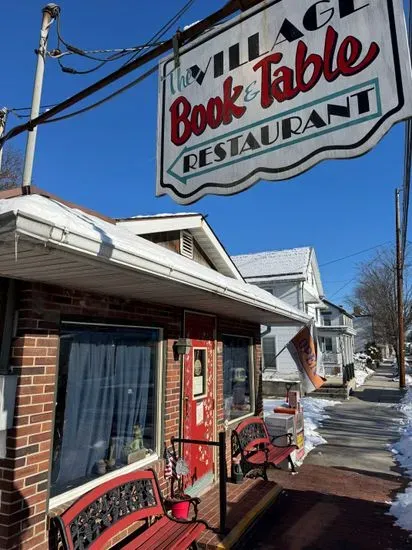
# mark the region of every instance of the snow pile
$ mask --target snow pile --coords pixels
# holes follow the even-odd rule
[[[365,353],[356,353],[355,352],[354,357],[356,363],[366,364],[367,359],[368,360],[372,360],[372,358],[368,355]]]
[[[322,425],[324,420],[330,418],[325,412],[326,408],[338,405],[341,402],[337,401],[308,397],[306,397],[301,399],[304,415],[305,456],[313,449],[319,445],[326,444],[327,442],[317,431]],[[287,405],[283,400],[265,399],[264,402],[264,414],[266,416],[272,413],[274,408]]]
[[[373,370],[365,366],[360,368],[361,367],[356,366],[355,369],[355,374],[356,386],[357,388],[363,385],[365,382],[374,372]]]
[[[305,447],[305,456],[318,445],[326,444],[327,442],[319,433],[317,429],[323,425],[324,420],[330,418],[325,412],[326,408],[338,405],[341,402],[337,401],[308,397],[301,399],[304,412],[304,425]]]
[[[407,474],[412,478],[412,388],[409,389],[407,393],[397,408],[406,416],[401,421],[401,438],[391,449],[395,456],[397,461],[402,467],[406,469]],[[397,518],[396,525],[404,529],[412,531],[412,482],[404,493],[398,494],[395,501],[390,508],[390,513]]]

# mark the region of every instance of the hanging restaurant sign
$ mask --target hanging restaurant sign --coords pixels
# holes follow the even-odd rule
[[[189,204],[210,193],[228,195],[245,190],[260,179],[279,180],[294,177],[323,159],[355,157],[371,150],[395,122],[412,116],[412,92],[410,59],[404,15],[401,0],[274,0],[263,2],[257,7],[203,35],[160,63],[157,195],[169,194],[180,204]]]

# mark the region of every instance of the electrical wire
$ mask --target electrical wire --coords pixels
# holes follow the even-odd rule
[[[192,6],[196,0],[189,0],[165,25],[154,35],[152,37],[146,45],[147,47],[155,41],[159,41],[177,22]],[[138,52],[129,59],[127,63],[131,62],[139,56],[141,52]]]
[[[93,104],[68,114],[57,117],[44,121],[45,124],[56,122],[68,119],[78,115],[89,111],[103,104],[131,88],[135,86],[144,80],[152,74],[158,70],[158,66],[156,65],[128,84],[116,91],[102,99],[98,101]]]
[[[343,290],[351,283],[357,279],[357,277],[355,276],[347,282],[337,291],[330,296],[330,299],[337,295],[338,294]]]
[[[51,52],[50,56],[56,59],[62,71],[66,73],[77,75],[84,75],[92,73],[103,67],[106,63],[116,61],[126,56],[130,56],[125,65],[132,61],[144,51],[154,47],[159,44],[159,40],[172,28],[183,15],[193,4],[196,0],[189,0],[146,44],[132,48],[128,48],[112,51],[113,53],[107,57],[102,58],[95,55],[97,53],[106,53],[110,50],[103,50],[87,51],[72,45],[63,38],[60,23],[60,14],[56,17],[57,47],[55,53]],[[85,69],[81,70],[72,68],[65,65],[61,62],[61,57],[70,54],[74,54],[98,62],[95,66],[89,69]],[[67,48],[68,52],[61,52],[61,43]]]
[[[358,255],[362,254],[389,244],[392,241],[387,241],[383,243],[360,251],[340,258],[324,263],[319,265],[319,267],[322,267],[333,264]]]

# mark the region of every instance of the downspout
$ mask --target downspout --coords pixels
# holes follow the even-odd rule
[[[5,458],[7,450],[6,448],[7,430],[13,427],[16,394],[17,380],[17,374],[11,374],[9,366],[11,343],[13,336],[14,323],[16,307],[16,281],[10,278],[7,282],[7,294],[5,307],[3,312],[4,318],[4,323],[0,356],[0,458]]]

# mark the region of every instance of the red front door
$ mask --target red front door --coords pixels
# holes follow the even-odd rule
[[[215,317],[189,312],[185,312],[185,337],[192,339],[192,346],[189,353],[185,355],[184,364],[183,420],[184,428],[184,437],[197,440],[214,440],[215,412],[214,385],[215,341]],[[189,467],[188,485],[192,487],[191,494],[198,494],[213,481],[214,466],[213,461],[214,454],[212,446],[186,444],[183,451],[184,457]]]

